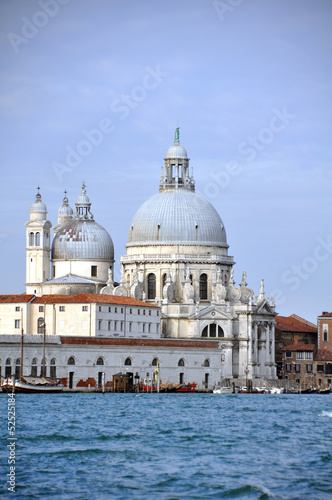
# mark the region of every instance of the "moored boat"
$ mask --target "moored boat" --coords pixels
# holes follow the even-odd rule
[[[182,384],[178,387],[176,388],[175,392],[195,392],[195,390],[196,384],[194,383],[192,384]]]
[[[1,386],[3,392],[12,392],[39,393],[55,393],[63,391],[64,386],[56,380],[43,377],[33,377],[27,376],[15,381],[11,378],[4,379]]]
[[[331,389],[329,388],[325,388],[327,389],[323,389],[319,390],[319,392],[317,393],[322,394],[331,394]]]
[[[239,390],[238,392],[241,393],[246,393],[255,394],[262,393],[260,394],[268,393],[267,389],[263,387],[253,387],[250,393],[250,390],[249,392],[247,386],[242,386]]]
[[[224,386],[225,387],[218,387],[213,390],[213,393],[216,394],[232,394],[233,392],[233,391],[232,387],[228,387]],[[234,393],[238,393],[239,392],[239,388],[237,387],[234,388]]]
[[[284,388],[272,387],[269,389],[269,393],[272,394],[283,394],[284,392]]]

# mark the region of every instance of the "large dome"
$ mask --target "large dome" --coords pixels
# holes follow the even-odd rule
[[[61,228],[54,238],[52,248],[52,260],[73,260],[80,259],[103,260],[110,261],[114,260],[114,249],[112,240],[107,231],[93,220],[88,220],[81,219],[71,221]]]
[[[226,235],[223,223],[216,210],[206,199],[194,192],[183,189],[174,191],[163,191],[149,198],[139,209],[133,219],[129,230],[127,246],[165,244],[190,244],[227,247]]]

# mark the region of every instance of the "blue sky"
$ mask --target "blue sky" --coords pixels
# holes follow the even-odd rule
[[[117,262],[124,251],[130,222],[139,206],[157,191],[164,156],[173,139],[175,126],[179,125],[181,144],[186,147],[194,170],[197,191],[214,205],[225,224],[230,253],[236,261],[235,281],[240,282],[243,269],[247,271],[248,285],[258,294],[260,281],[264,277],[266,295],[276,295],[278,312],[282,315],[297,314],[314,322],[323,310],[332,311],[331,292],[332,256],[331,203],[332,3],[328,0],[205,0],[130,1],[126,0],[2,0],[0,7],[1,117],[1,156],[0,293],[19,293],[25,290],[25,224],[39,184],[53,225],[65,190],[73,207],[84,178],[96,221],[108,230],[114,241]]]

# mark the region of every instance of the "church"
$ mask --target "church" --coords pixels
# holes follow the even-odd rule
[[[75,360],[74,367],[70,364],[71,384],[64,382],[70,389],[95,387],[100,379],[101,364],[105,378],[110,380],[114,374],[129,370],[140,378],[150,375],[158,361],[161,379],[166,383],[196,382],[197,386],[207,389],[226,382],[245,383],[246,378],[272,381],[276,378],[275,357],[275,300],[265,298],[263,279],[257,296],[247,285],[245,271],[238,286],[234,283],[234,259],[229,254],[225,227],[218,213],[206,199],[195,192],[195,180],[186,149],[180,144],[179,129],[176,129],[174,143],[167,151],[161,170],[158,192],[145,201],[135,214],[129,226],[125,255],[121,256],[121,281],[114,282],[114,246],[110,234],[95,221],[84,182],[73,211],[66,195],[58,211],[55,227],[47,218],[47,208],[39,191],[30,209],[30,218],[26,225],[26,294],[19,296],[1,296],[0,303],[2,344],[7,352],[1,361],[3,373],[13,372],[20,363],[18,347],[20,334],[23,330],[28,348],[21,368],[28,373],[33,362],[40,365],[40,335],[46,327],[49,372],[56,362],[58,378],[69,381],[68,359]]]

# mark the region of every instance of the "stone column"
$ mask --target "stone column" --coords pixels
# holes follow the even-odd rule
[[[225,360],[224,363],[224,368],[223,372],[225,378],[232,378],[233,376],[233,343],[229,343],[225,344],[222,344],[222,348],[224,351]]]
[[[254,366],[253,365],[252,372],[252,376],[255,376],[257,373],[258,353],[258,349],[257,330],[257,321],[253,321],[252,323],[253,327],[252,336],[252,362]]]
[[[248,344],[247,355],[248,359],[247,360],[247,364],[249,371],[249,375],[251,376],[253,375],[252,358],[253,360],[252,351],[252,345],[253,347],[252,340],[253,333],[252,328],[252,318],[250,314],[248,317]]]

